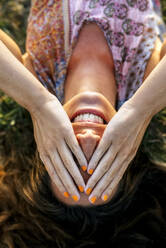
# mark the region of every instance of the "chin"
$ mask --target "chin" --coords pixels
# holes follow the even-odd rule
[[[108,124],[108,123],[114,115],[115,115],[116,111],[112,105],[106,98],[105,96],[100,93],[96,92],[91,92],[87,91],[78,94],[73,97],[63,105],[64,109],[68,115],[72,123],[83,122],[90,122],[100,124]],[[90,114],[94,115],[93,119],[89,119],[89,118],[86,114]],[[86,116],[81,116],[81,115],[85,115]]]

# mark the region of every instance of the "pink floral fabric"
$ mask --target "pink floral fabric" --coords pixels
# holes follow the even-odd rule
[[[63,12],[63,1],[53,0],[34,0],[28,21],[26,48],[32,59],[33,65],[41,83],[57,96],[59,100],[63,103],[64,91],[64,85],[67,69],[68,62],[79,35],[79,33],[84,23],[89,22],[95,22],[101,28],[109,46],[111,52],[113,56],[115,68],[115,76],[118,90],[117,101],[117,109],[128,99],[132,96],[142,83],[146,66],[152,52],[156,38],[159,32],[156,15],[159,16],[154,9],[154,2],[150,0],[68,0],[69,12],[69,50],[68,57],[65,56],[65,38]]]
[[[144,64],[146,64],[151,55],[151,51],[154,46],[154,42],[157,36],[157,29],[153,28],[156,26],[155,20],[152,16],[153,12],[153,6],[151,1],[145,0],[121,0],[117,1],[107,0],[95,0],[75,1],[70,0],[71,36],[70,43],[74,49],[80,30],[85,22],[95,22],[100,27],[103,32],[112,53],[114,61],[116,81],[118,90],[117,103],[117,109],[138,89],[142,82],[145,68]],[[139,56],[139,63],[132,64],[135,62],[136,55],[143,38],[145,35],[148,40],[149,46],[141,49],[141,54],[146,52],[145,58]],[[132,76],[128,77],[131,67],[133,67]]]

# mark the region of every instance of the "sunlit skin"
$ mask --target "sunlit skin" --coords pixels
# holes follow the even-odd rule
[[[78,111],[94,113],[94,109],[100,113],[103,113],[106,122],[105,124],[101,124],[86,122],[82,122],[72,123],[73,128],[78,141],[88,161],[89,161],[94,151],[101,139],[103,133],[106,127],[106,125],[111,119],[116,112],[115,109],[115,105],[117,90],[114,75],[114,65],[112,55],[102,32],[96,24],[88,24],[83,27],[81,31],[76,45],[71,56],[65,83],[65,97],[64,108],[68,115],[71,121],[73,121],[73,116]],[[104,202],[99,197],[93,204],[88,200],[89,196],[84,192],[80,194],[80,201],[75,201],[70,197],[64,197],[60,192],[56,186],[52,183],[52,188],[55,194],[60,200],[69,205],[77,205],[90,206],[102,204],[109,201],[113,196],[117,189],[115,189],[110,197]],[[86,183],[91,175],[84,171],[80,168],[81,173],[85,182]],[[152,63],[155,64],[153,58],[153,61],[150,60],[146,72],[146,76],[151,71]]]

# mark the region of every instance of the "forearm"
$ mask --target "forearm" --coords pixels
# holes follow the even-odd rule
[[[22,56],[20,48],[18,46],[14,40],[2,30],[0,28],[0,39],[10,51],[21,63],[22,61]]]
[[[33,75],[7,48],[3,43],[4,42],[0,41],[0,88],[3,92],[11,97],[22,106],[28,110],[28,111],[33,112],[37,110],[41,105],[50,100],[54,98],[55,98]]]
[[[163,57],[163,58],[146,79],[139,89],[136,92],[130,99],[129,102],[130,103],[139,111],[143,113],[147,113],[152,116],[154,115],[166,106],[166,56]]]

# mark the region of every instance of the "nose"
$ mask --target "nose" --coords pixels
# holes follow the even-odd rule
[[[76,136],[80,146],[81,146],[82,149],[87,160],[88,161],[89,161],[91,157],[93,154],[93,153],[99,142],[101,137],[99,135],[95,134],[94,130],[87,130],[89,129],[85,130],[81,133],[78,133]]]

